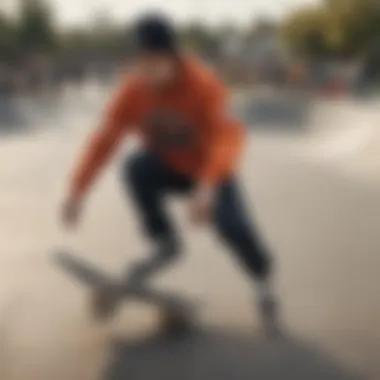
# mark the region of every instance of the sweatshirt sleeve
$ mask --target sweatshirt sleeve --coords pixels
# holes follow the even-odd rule
[[[79,198],[85,195],[86,192],[95,179],[100,170],[120,144],[127,130],[132,127],[136,120],[135,116],[136,112],[136,87],[132,80],[126,79],[123,84],[115,96],[106,112],[101,126],[89,139],[85,147],[84,152],[73,174],[70,184],[70,193],[72,197]]]
[[[206,129],[206,139],[205,144],[206,156],[199,174],[199,181],[211,185],[216,185],[225,179],[235,171],[242,149],[245,135],[243,127],[229,116],[228,107],[229,109],[228,97],[223,86],[219,84],[214,84],[207,92],[204,102],[204,125]]]

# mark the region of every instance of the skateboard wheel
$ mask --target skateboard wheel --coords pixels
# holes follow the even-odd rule
[[[94,291],[91,295],[91,311],[94,318],[100,321],[107,321],[115,315],[118,304],[119,298],[114,294],[103,289]]]
[[[160,326],[162,331],[167,334],[172,335],[181,335],[187,333],[191,329],[192,325],[189,313],[185,310],[173,309],[166,309],[161,312],[161,316]]]

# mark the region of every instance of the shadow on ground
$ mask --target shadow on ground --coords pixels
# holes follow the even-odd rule
[[[254,379],[267,380],[282,380],[286,379],[297,380],[357,380],[362,379],[343,368],[333,360],[315,348],[293,339],[285,338],[272,342],[245,334],[241,335],[219,331],[196,332],[182,340],[172,340],[162,337],[154,336],[140,342],[131,343],[119,342],[114,344],[113,353],[110,363],[103,378],[105,380],[122,380],[126,379],[143,380],[149,379],[182,380],[250,380]]]

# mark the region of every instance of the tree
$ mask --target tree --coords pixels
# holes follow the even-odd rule
[[[197,22],[193,22],[185,27],[182,32],[183,38],[184,43],[188,46],[204,55],[214,57],[218,52],[218,40],[215,34],[203,24]]]
[[[257,42],[255,41],[262,39],[260,38],[265,38],[269,35],[272,35],[276,33],[277,25],[273,22],[270,20],[264,19],[260,19],[256,21],[252,23],[252,24],[248,29],[246,33],[246,40],[248,43]]]
[[[321,57],[328,55],[341,56],[357,56],[371,52],[379,44],[380,26],[380,4],[375,0],[326,0],[321,7],[304,9],[286,19],[281,28],[281,33],[288,46],[297,54]]]
[[[23,0],[21,4],[18,27],[18,37],[20,46],[24,53],[38,52],[43,53],[51,52],[57,45],[57,37],[50,10],[42,0]]]
[[[4,15],[0,13],[0,61],[3,60],[8,61],[13,58],[16,52],[16,43],[15,28],[12,22]]]
[[[282,37],[293,52],[297,54],[314,57],[316,56],[327,55],[330,53],[330,48],[325,35],[325,29],[328,23],[325,12],[321,9],[306,9],[297,12],[288,18],[281,27],[280,32]]]

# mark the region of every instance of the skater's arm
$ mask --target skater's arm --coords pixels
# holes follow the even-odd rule
[[[207,94],[204,105],[205,109],[205,128],[207,128],[207,132],[205,144],[207,151],[206,158],[199,174],[199,179],[201,183],[208,186],[212,186],[216,185],[228,177],[236,168],[238,159],[242,150],[244,139],[244,131],[241,125],[229,117],[228,108],[229,108],[228,99],[226,92],[222,86],[218,84],[214,84]]]
[[[137,108],[135,104],[136,94],[136,85],[132,80],[127,79],[120,89],[111,103],[105,115],[104,119],[99,129],[91,135],[85,147],[84,152],[74,172],[70,185],[70,196],[77,199],[82,197],[95,179],[100,170],[104,165],[121,142],[127,130],[132,127],[135,121],[135,114]]]

